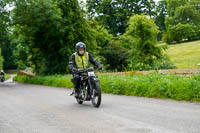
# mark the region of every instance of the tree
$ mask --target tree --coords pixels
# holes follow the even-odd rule
[[[157,38],[156,38],[159,31],[153,20],[144,15],[135,15],[130,18],[128,25],[129,23],[129,25],[125,33],[120,39],[120,41],[128,47],[130,48],[129,52],[131,58],[129,59],[130,63],[130,68],[133,69],[141,70],[148,69],[160,69],[167,65],[163,64],[165,59],[167,59],[163,53],[162,51],[164,50],[163,48],[157,45]]]
[[[129,19],[129,18],[133,13],[135,14],[139,14],[144,13],[151,17],[154,16],[155,16],[156,13],[154,9],[155,7],[155,2],[152,0],[87,0],[87,9],[91,16],[92,16],[99,22],[115,36],[118,35],[122,35],[127,27],[127,23]]]
[[[30,64],[28,59],[30,55],[29,51],[30,51],[26,41],[26,37],[22,34],[20,34],[20,29],[19,25],[16,25],[12,27],[13,31],[11,35],[10,36],[12,46],[15,46],[13,50],[13,55],[15,64],[17,65],[17,69],[19,70],[23,70],[28,67],[30,67]]]
[[[190,3],[190,4],[194,6],[199,13],[200,11],[200,1],[198,0],[191,0]]]
[[[59,28],[60,24],[59,21],[61,18],[61,11],[57,8],[56,4],[49,0],[45,1],[46,0],[39,1],[41,0],[21,1],[21,0],[16,2],[16,7],[14,10],[14,23],[19,30],[19,37],[21,33],[25,38],[31,54],[30,59],[37,73],[43,73],[47,72],[52,73],[50,72],[55,71],[56,68],[59,69],[58,64],[54,64],[54,66],[49,66],[48,61],[52,60],[59,61],[59,56],[58,52],[60,47],[58,43],[60,38],[56,38],[61,34],[59,34],[60,30]]]
[[[167,18],[167,4],[166,0],[163,0],[159,1],[157,6],[156,7],[157,14],[155,20],[156,25],[159,27],[159,31],[160,31],[158,35],[158,40],[161,40],[162,38],[163,32],[167,31],[166,30],[165,21],[166,16]]]
[[[4,64],[3,62],[4,69],[15,69],[16,67],[15,63],[14,63],[12,51],[13,47],[10,43],[9,35],[11,31],[10,31],[9,27],[11,22],[10,17],[10,12],[7,8],[7,7],[10,3],[10,0],[3,0],[3,1],[1,0],[0,3],[0,47],[2,51],[2,55],[4,58]]]
[[[16,7],[13,14],[14,14],[13,18],[14,22],[14,28],[16,33],[14,38],[18,38],[13,42],[17,43],[17,48],[15,51],[15,55],[19,56],[21,52],[27,52],[29,61],[35,69],[37,74],[43,74],[64,73],[68,72],[67,66],[71,55],[75,50],[75,44],[81,41],[87,44],[87,50],[94,54],[99,53],[96,51],[100,51],[98,46],[105,45],[111,36],[107,36],[108,32],[104,29],[99,26],[90,23],[85,17],[79,5],[78,0],[62,0],[64,1],[56,0],[32,0],[28,1],[24,0],[20,0],[16,2]],[[21,65],[23,62],[19,60]],[[26,44],[28,48],[24,47]],[[22,48],[26,48],[23,50]]]
[[[113,37],[112,34],[109,33],[108,30],[107,30],[101,25],[96,21],[91,20],[90,23],[91,29],[92,27],[92,32],[94,33],[96,40],[97,45],[99,49],[103,48],[105,46],[111,41]]]
[[[185,3],[189,0],[167,0],[167,12],[169,16],[174,16],[175,14],[176,8],[180,6],[185,5]]]
[[[3,68],[3,57],[1,55],[1,47],[0,50],[0,70],[4,69]]]
[[[167,10],[169,15],[166,19],[165,21],[166,27],[167,30],[165,34],[164,39],[167,43],[178,42],[184,41],[185,40],[189,40],[198,39],[200,35],[200,31],[199,30],[200,26],[199,21],[200,23],[200,13],[198,9],[198,5],[196,5],[195,0],[193,1],[183,0],[185,1],[175,0],[168,0],[167,2],[168,8]]]

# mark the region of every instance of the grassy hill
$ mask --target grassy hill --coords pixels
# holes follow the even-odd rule
[[[169,45],[169,47],[167,51],[167,53],[169,56],[171,60],[177,67],[178,68],[200,68],[200,66],[197,66],[197,64],[200,64],[200,41],[195,41],[191,42],[184,43],[173,45]]]

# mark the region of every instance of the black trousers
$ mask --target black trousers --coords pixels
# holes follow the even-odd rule
[[[73,74],[73,78],[72,81],[74,85],[75,90],[77,93],[80,87],[80,78],[81,78],[79,74]]]

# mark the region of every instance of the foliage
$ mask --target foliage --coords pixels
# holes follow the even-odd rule
[[[9,74],[5,74],[5,80],[7,80],[11,77],[10,76]]]
[[[129,67],[134,70],[139,70],[158,69],[165,68],[166,70],[166,66],[170,66],[171,69],[171,65],[165,65],[161,62],[170,62],[168,58],[163,55],[163,52],[164,48],[160,46],[157,45],[157,41],[158,27],[157,27],[152,19],[148,19],[147,16],[143,15],[135,15],[130,18],[129,22],[129,26],[126,31],[124,35],[120,38],[121,43],[124,44],[125,47],[130,48],[129,52],[131,58],[129,58],[130,62]]]
[[[90,50],[93,51],[95,50],[95,53],[94,51],[93,56],[95,56],[95,59],[104,67],[102,68],[106,68],[107,64],[105,62],[106,58],[105,60],[105,57],[100,55],[103,50],[104,52],[104,47],[107,47],[109,42],[111,41],[113,37],[112,34],[108,33],[108,30],[107,30],[101,25],[96,21],[92,20],[89,20],[91,28],[91,31],[95,37],[95,41],[97,44],[96,51],[95,49]]]
[[[27,44],[30,50],[30,55],[31,53],[30,60],[32,61],[33,65],[35,68],[36,72],[41,73],[45,71],[46,64],[47,57],[48,52],[52,53],[49,57],[50,59],[52,54],[54,57],[53,51],[49,51],[56,47],[54,47],[55,43],[55,36],[58,35],[58,31],[59,31],[58,27],[59,25],[58,21],[60,18],[61,13],[57,9],[56,5],[50,4],[52,2],[43,0],[41,1],[37,0],[35,1],[17,1],[16,3],[16,7],[14,10],[14,16],[13,16],[15,24],[19,34],[18,34],[20,37],[20,34],[24,35],[26,40]],[[53,49],[57,51],[59,49]],[[52,67],[49,68],[53,69]]]
[[[176,12],[176,8],[178,7],[186,4],[187,0],[167,0],[167,12],[169,16],[174,16],[175,12]]]
[[[156,69],[163,69],[174,68],[168,57],[163,52],[164,48],[157,45],[157,40],[163,35],[163,40],[169,43],[175,43],[187,40],[199,39],[200,35],[200,13],[199,0],[160,0],[155,8],[154,0],[148,0],[144,1],[138,0],[87,0],[87,9],[89,14],[86,14],[84,7],[80,7],[78,0],[4,0],[0,2],[0,46],[4,60],[4,69],[24,69],[31,66],[37,74],[45,74],[64,73],[69,72],[67,68],[70,56],[75,51],[74,46],[77,42],[81,41],[86,43],[88,52],[92,53],[95,57],[100,54],[97,58],[106,68],[115,71],[137,70]],[[13,4],[13,11],[8,10],[7,6]],[[154,18],[155,22],[158,27],[156,27],[152,18]],[[113,38],[113,35],[119,37]],[[141,14],[132,16],[134,14]],[[143,13],[146,15],[141,15]]]
[[[155,15],[156,14],[154,9],[155,7],[155,2],[152,0],[138,1],[140,0],[114,0],[116,1],[110,0],[87,0],[87,9],[91,16],[95,18],[95,19],[103,25],[115,36],[120,34],[120,35],[124,33],[126,28],[127,28],[127,23],[129,19],[130,15],[131,17],[133,13],[138,14],[144,13],[150,16],[150,17]]]
[[[11,43],[9,39],[9,36],[7,35],[5,40],[0,44],[1,45],[0,47],[2,50],[2,55],[4,59],[4,61],[3,65],[5,70],[12,70],[17,68],[15,61],[14,63],[14,58],[12,50],[16,47],[12,45],[11,44]]]
[[[169,16],[167,17],[165,22],[167,31],[166,32],[164,37],[163,40],[168,43],[173,43],[173,42],[177,43],[185,40],[189,40],[190,41],[194,39],[198,39],[200,35],[200,30],[199,32],[200,24],[199,25],[200,17],[200,12],[196,5],[195,0],[194,1],[190,1],[184,0],[185,1],[173,0],[168,0],[167,3],[168,6],[167,11]]]
[[[200,101],[200,95],[199,82],[200,84],[199,76],[189,77],[170,75],[161,75],[154,73],[156,74],[152,74],[143,76],[124,76],[126,75],[121,76],[117,76],[113,77],[114,76],[108,76],[100,78],[102,84],[101,88],[103,88],[104,92],[117,94],[132,95],[150,97],[163,98],[167,98],[179,100],[194,101]]]
[[[168,36],[167,40],[168,42],[172,42],[174,41],[178,43],[182,41],[183,39],[191,41],[191,39],[196,37],[196,33],[193,27],[191,26],[193,25],[185,24],[178,23],[177,25],[171,26],[168,28],[167,38]]]
[[[28,58],[30,54],[29,51],[28,44],[27,46],[26,40],[24,35],[20,34],[19,25],[15,25],[14,27],[13,25],[13,32],[10,36],[11,42],[12,45],[16,47],[14,48],[13,49],[14,62],[16,63],[18,71],[19,70],[24,70],[25,68],[30,66],[30,63],[28,62]]]
[[[163,33],[164,32],[166,31],[165,20],[165,19],[167,15],[167,4],[166,0],[160,0],[158,3],[157,7],[156,5],[156,10],[157,14],[155,18],[155,22],[158,27],[159,27],[159,31],[160,31],[158,35],[158,40],[160,41],[162,39]]]
[[[13,18],[15,23],[15,29],[18,34],[14,37],[19,39],[23,36],[24,40],[21,40],[29,47],[23,47],[25,48],[24,52],[20,47],[24,45],[23,43],[18,45],[16,50],[17,52],[21,51],[31,55],[28,56],[29,61],[32,63],[32,67],[34,67],[37,74],[65,73],[71,54],[75,51],[74,48],[75,44],[80,41],[85,42],[88,50],[92,50],[90,51],[94,53],[98,42],[95,41],[96,37],[88,22],[84,17],[82,13],[77,0],[72,1],[70,0],[59,1],[49,0],[33,0],[29,1],[16,1],[16,7],[14,10],[14,14]],[[22,66],[27,64],[21,60],[17,64]]]
[[[113,37],[112,34],[108,33],[108,30],[107,30],[101,25],[96,21],[91,20],[90,23],[91,29],[92,27],[92,32],[95,34],[92,34],[96,36],[95,37],[98,48],[99,49],[103,48],[104,46],[108,46],[106,45],[111,41]]]
[[[13,60],[12,47],[14,46],[11,46],[9,37],[9,33],[10,31],[9,26],[11,22],[10,16],[10,12],[7,8],[7,7],[10,3],[11,0],[1,0],[0,3],[0,47],[2,50],[2,55],[4,59],[4,64],[3,62],[4,69],[15,69],[16,67],[16,66]]]
[[[190,4],[194,6],[199,13],[200,11],[200,5],[199,7],[200,1],[198,0],[190,0]]]
[[[178,100],[193,101],[200,101],[200,75],[195,75],[190,77],[173,75],[162,75],[155,73],[151,74],[145,75],[119,75],[115,76],[109,75],[103,75],[99,76],[102,92],[122,95],[139,96],[146,97],[165,98]],[[39,84],[54,86],[61,87],[72,88],[72,84],[70,81],[71,76],[62,76],[60,75],[43,77],[39,76],[32,78],[25,76],[18,75],[18,76],[14,78],[16,80],[20,82]]]
[[[105,65],[107,70],[122,71],[126,70],[128,66],[128,57],[129,59],[128,49],[127,49],[123,47],[118,44],[117,45],[117,41],[113,41],[111,42],[106,46],[102,49],[101,54],[105,59],[104,64]]]
[[[3,68],[3,58],[1,54],[1,47],[0,50],[0,70],[4,69]]]
[[[33,78],[29,77],[25,75],[18,75],[14,77],[14,80],[20,82],[34,84],[45,85],[49,86],[62,87],[73,88],[73,85],[71,81],[72,76],[64,76],[60,75],[48,76],[37,76]]]

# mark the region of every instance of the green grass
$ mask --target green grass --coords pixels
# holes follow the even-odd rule
[[[5,80],[9,79],[10,77],[10,75],[9,74],[5,74]]]
[[[73,88],[73,85],[71,81],[72,76],[68,75],[62,75],[46,76],[37,76],[33,78],[29,77],[25,75],[18,75],[14,77],[13,80],[20,82],[28,83],[31,84],[35,84],[44,85],[58,87]]]
[[[200,101],[200,75],[189,77],[173,75],[162,75],[155,73],[147,75],[135,75],[129,76],[125,75],[117,76],[104,76],[100,77],[102,91],[107,93],[118,94],[136,96],[149,97],[162,98],[166,98],[178,100],[195,101]]]
[[[200,68],[200,67],[196,65],[200,63],[200,41],[195,41],[191,42],[184,43],[173,45],[169,45],[169,47],[167,51],[167,53],[169,56],[171,60],[177,67],[178,68],[182,69],[183,68]]]
[[[153,74],[143,75],[114,75],[116,76],[108,75],[100,75],[99,78],[102,91],[102,92],[107,93],[122,95],[137,96],[147,97],[162,98],[190,101],[200,101],[200,75],[196,75],[189,77],[185,76],[169,75],[163,75],[155,73],[151,73]],[[73,88],[73,86],[70,80],[72,76],[64,76],[60,75],[52,76],[39,76],[32,78],[25,76],[18,75],[13,79],[21,82],[44,85],[55,86],[60,87]]]

